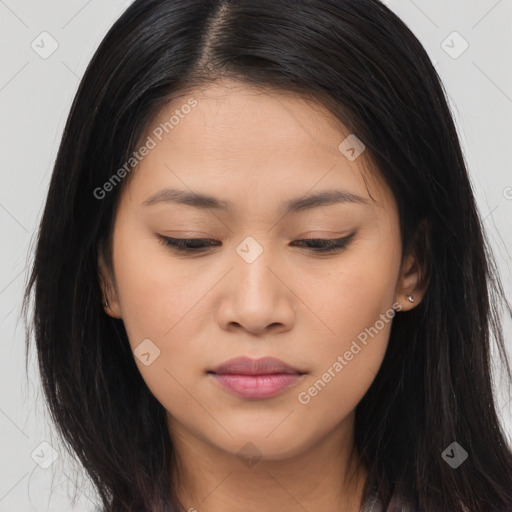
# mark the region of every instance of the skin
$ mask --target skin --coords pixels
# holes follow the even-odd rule
[[[150,390],[168,412],[168,425],[182,470],[172,483],[187,510],[214,512],[276,510],[301,511],[330,510],[359,511],[367,472],[350,453],[353,443],[354,410],[374,379],[387,349],[391,320],[366,344],[307,404],[299,403],[298,394],[308,390],[349,348],[358,335],[398,304],[402,311],[418,306],[423,296],[422,273],[414,255],[407,255],[400,267],[402,249],[396,201],[371,165],[367,151],[352,162],[337,148],[349,133],[325,108],[292,94],[254,88],[226,80],[198,89],[167,104],[150,124],[153,128],[164,122],[192,96],[199,103],[145,157],[124,188],[115,221],[113,236],[113,273],[109,273],[100,257],[101,280],[110,316],[123,319],[133,351],[148,338],[161,352],[147,367],[137,356],[135,361]],[[258,358],[269,354],[307,373],[299,382],[276,397],[249,401],[226,392],[205,372],[236,355]],[[208,194],[233,203],[233,211],[205,209],[163,201],[147,206],[142,204],[149,196],[166,187]],[[345,189],[366,199],[368,204],[340,202],[282,216],[282,201],[329,189]],[[160,243],[159,235],[181,238],[208,238],[222,242],[200,253],[181,254]],[[350,245],[326,256],[291,243],[308,238],[333,239],[355,233]],[[248,264],[235,250],[247,236],[253,237],[264,250],[256,260]],[[255,446],[260,459],[249,467],[237,454],[248,450],[247,442]]]

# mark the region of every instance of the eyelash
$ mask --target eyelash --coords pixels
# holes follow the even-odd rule
[[[196,253],[205,252],[206,248],[220,245],[220,243],[213,243],[208,244],[208,242],[216,242],[215,240],[204,238],[200,238],[182,239],[167,237],[159,235],[160,243],[174,251],[182,253]],[[340,251],[349,245],[356,233],[353,233],[346,237],[335,239],[319,239],[315,238],[299,240],[295,242],[312,243],[313,247],[307,247],[315,253],[325,254]],[[316,242],[317,246],[314,245]]]

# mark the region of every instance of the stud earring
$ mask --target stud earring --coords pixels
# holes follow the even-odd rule
[[[105,306],[108,310],[109,309],[109,305],[107,299],[105,299]]]
[[[407,297],[410,302],[412,303],[414,302],[414,298],[410,295],[407,296]]]

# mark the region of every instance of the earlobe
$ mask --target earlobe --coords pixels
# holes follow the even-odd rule
[[[117,299],[114,287],[113,287],[111,278],[105,262],[101,246],[100,247],[98,253],[98,275],[99,283],[102,293],[102,303],[101,305],[107,315],[113,318],[121,318]]]
[[[102,306],[106,314],[114,318],[121,318],[119,311],[118,303],[113,293],[108,291],[113,289],[110,285],[103,285],[101,286],[103,299],[102,300]],[[104,282],[104,278],[100,275],[100,282]]]
[[[426,288],[424,276],[422,271],[418,262],[413,256],[409,256],[405,261],[400,282],[400,286],[397,295],[397,300],[402,306],[402,310],[404,311],[412,309],[418,306],[423,298]]]
[[[402,306],[402,310],[409,310],[418,306],[421,302],[427,290],[430,279],[430,268],[429,263],[430,257],[429,246],[429,226],[428,221],[424,220],[420,225],[417,231],[412,251],[404,259],[397,296],[397,300]]]
[[[105,297],[103,305],[105,310],[107,313],[108,314],[109,314],[110,306],[108,302],[108,298],[107,300]]]
[[[406,301],[397,299],[394,304],[393,307],[396,311],[406,311],[415,307],[416,306],[412,306],[409,304],[413,304],[417,301],[416,300],[412,294],[408,294],[406,297]],[[399,307],[395,307],[395,303],[399,305]],[[405,308],[404,306],[405,303]]]

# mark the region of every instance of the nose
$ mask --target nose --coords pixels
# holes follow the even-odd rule
[[[294,304],[296,297],[292,291],[293,286],[288,283],[292,277],[270,258],[270,251],[264,251],[255,261],[248,263],[242,259],[234,260],[234,267],[223,280],[221,294],[216,312],[216,319],[222,329],[230,331],[243,330],[255,335],[263,335],[285,331],[291,329],[295,321],[296,311]]]

